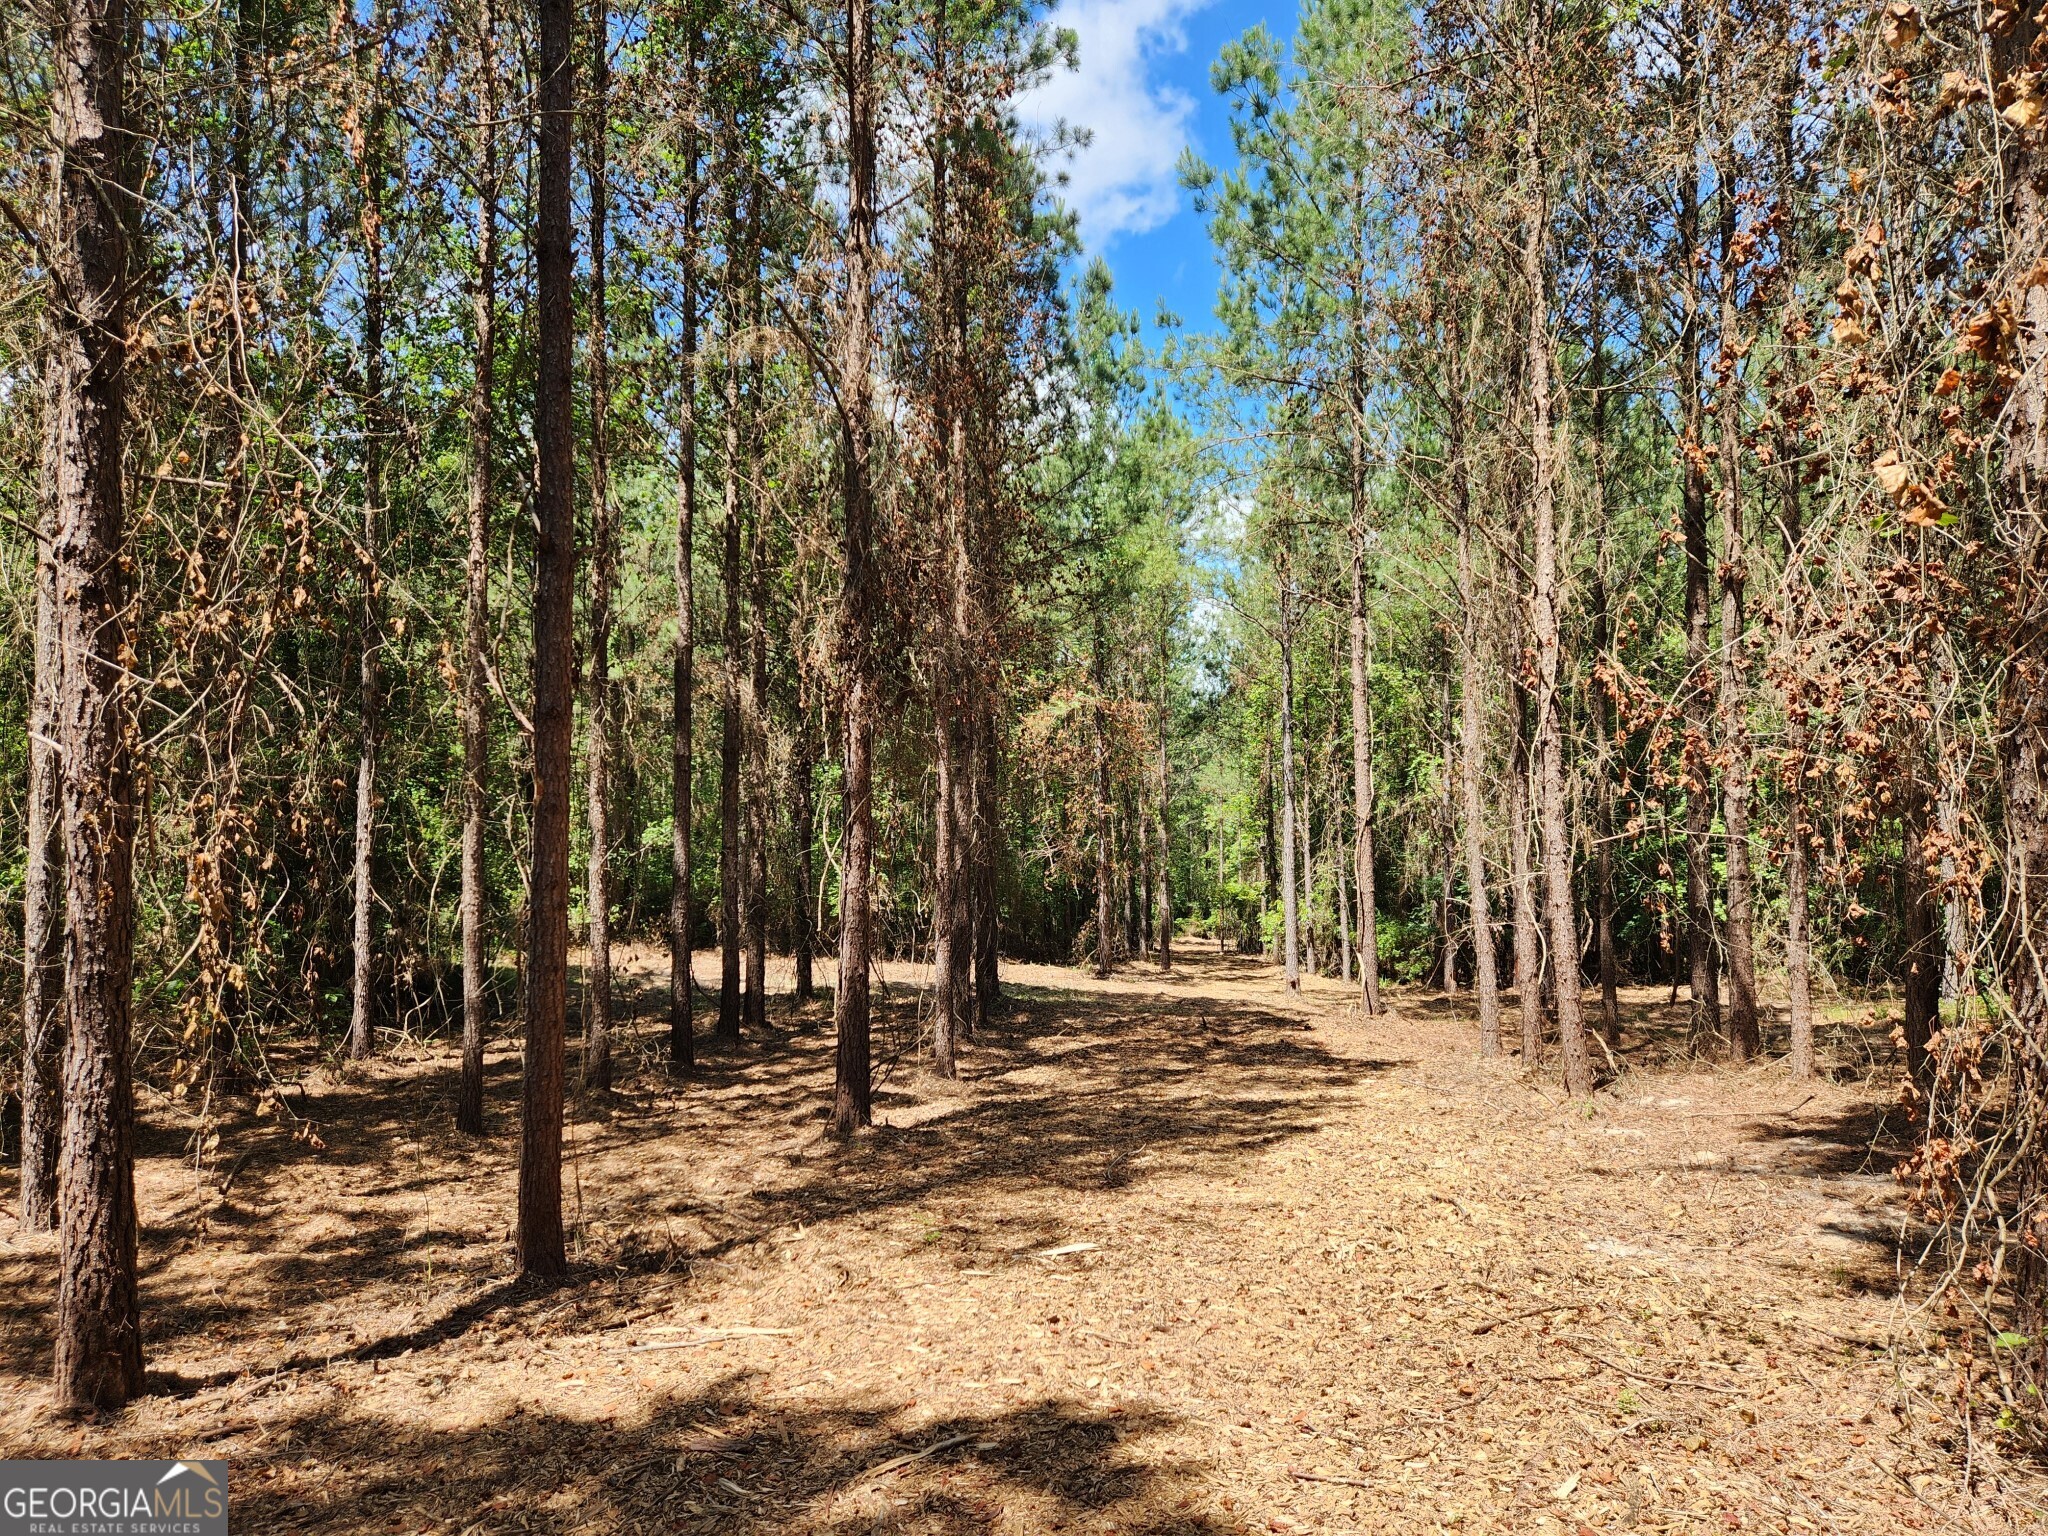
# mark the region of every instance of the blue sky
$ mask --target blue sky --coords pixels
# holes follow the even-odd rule
[[[1205,229],[1174,171],[1184,146],[1219,165],[1229,158],[1227,115],[1209,83],[1209,69],[1224,44],[1264,19],[1272,30],[1286,36],[1294,30],[1295,6],[1248,0],[1059,0],[1052,19],[1078,33],[1081,68],[1053,79],[1027,103],[1027,116],[1043,124],[1058,119],[1092,130],[1092,142],[1069,160],[1066,199],[1077,211],[1087,249],[1105,256],[1115,274],[1119,303],[1140,314],[1148,334],[1161,301],[1194,330],[1212,327],[1216,272]]]

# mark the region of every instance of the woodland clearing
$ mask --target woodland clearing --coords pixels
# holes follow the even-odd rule
[[[1826,1031],[1835,1074],[1797,1085],[1778,1063],[1708,1071],[1676,1058],[1685,1020],[1660,988],[1628,990],[1624,1070],[1586,1106],[1477,1059],[1468,999],[1390,988],[1391,1016],[1363,1021],[1343,984],[1310,976],[1298,998],[1260,960],[1184,955],[1171,978],[1135,968],[1106,981],[1043,965],[1008,971],[1009,1011],[967,1046],[957,1083],[915,1068],[920,970],[892,965],[878,1000],[876,1128],[848,1147],[829,1137],[830,1008],[775,999],[768,1037],[704,1055],[692,1081],[663,1073],[657,951],[620,953],[640,1022],[625,1024],[618,1088],[574,1099],[564,1165],[573,1279],[560,1287],[516,1280],[509,1241],[519,1060],[507,1041],[489,1055],[490,1137],[449,1129],[456,1055],[433,1041],[356,1066],[279,1061],[297,1083],[261,1118],[246,1098],[213,1106],[220,1144],[195,1164],[196,1114],[145,1088],[138,1159],[148,1394],[117,1418],[66,1426],[46,1414],[54,1237],[0,1232],[0,1436],[14,1456],[210,1455],[230,1461],[235,1529],[253,1532],[1078,1532],[1985,1531],[2028,1528],[2045,1500],[2037,1474],[1957,1443],[1929,1310],[1898,1301],[1903,1213],[1888,1170],[1908,1142],[1868,1025]]]

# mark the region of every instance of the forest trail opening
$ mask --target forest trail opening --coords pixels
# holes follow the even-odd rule
[[[217,1110],[223,1145],[254,1150],[195,1172],[190,1109],[146,1094],[139,1161],[150,1395],[111,1425],[60,1428],[43,1417],[54,1242],[10,1232],[0,1248],[0,1431],[14,1456],[211,1455],[231,1462],[236,1529],[254,1532],[1077,1532],[1753,1530],[1820,1532],[2019,1528],[2030,1497],[2010,1470],[1969,1498],[1933,1358],[1887,1346],[1914,1318],[1895,1301],[1900,1211],[1888,1171],[1906,1133],[1877,1083],[1796,1085],[1778,1064],[1708,1072],[1666,1058],[1685,1025],[1659,988],[1629,991],[1627,1069],[1585,1109],[1477,1055],[1468,999],[1390,988],[1393,1016],[1361,1021],[1347,986],[1311,976],[1296,997],[1262,961],[1185,954],[1171,978],[1134,964],[1104,983],[1065,967],[1011,967],[1009,1012],[966,1048],[957,1084],[917,1067],[921,970],[891,965],[878,996],[876,1129],[849,1149],[825,1136],[831,1088],[830,1004],[770,1007],[771,1038],[704,1054],[696,1081],[663,1075],[658,953],[622,952],[618,1090],[574,1101],[564,1173],[574,1279],[555,1289],[515,1284],[509,1246],[518,1056],[505,1040],[490,1053],[488,1138],[448,1130],[457,1057],[437,1041],[343,1072],[308,1062],[275,1111]]]

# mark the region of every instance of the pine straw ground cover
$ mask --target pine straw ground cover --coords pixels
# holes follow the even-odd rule
[[[653,953],[633,956],[645,1016],[620,1092],[575,1105],[567,1179],[577,1278],[552,1291],[515,1284],[508,1251],[517,1055],[492,1053],[493,1136],[472,1142],[448,1130],[455,1059],[437,1044],[347,1075],[308,1060],[280,1113],[229,1113],[218,1150],[195,1172],[191,1115],[147,1090],[140,1181],[152,1395],[115,1423],[60,1428],[43,1416],[53,1244],[0,1230],[0,1442],[10,1456],[213,1455],[230,1460],[237,1532],[1118,1532],[1984,1531],[2029,1528],[2043,1497],[2034,1471],[1962,1444],[1922,1313],[1897,1303],[1900,1215],[1888,1169],[1900,1145],[1881,1076],[1798,1088],[1777,1067],[1701,1072],[1669,1059],[1678,1016],[1655,991],[1631,993],[1627,1070],[1584,1112],[1507,1067],[1481,1069],[1466,1004],[1397,992],[1395,1018],[1361,1023],[1336,982],[1291,999],[1264,965],[1192,956],[1172,981],[1139,967],[1106,984],[1058,968],[1013,968],[1018,1008],[967,1052],[964,1081],[940,1084],[897,1062],[882,1081],[876,1132],[848,1151],[822,1137],[830,1073],[829,1015],[777,1007],[774,1038],[712,1055],[695,1082],[662,1076]],[[918,1001],[909,967],[892,972],[884,1042],[911,1039]],[[1835,1032],[1845,1066],[1874,1034]]]

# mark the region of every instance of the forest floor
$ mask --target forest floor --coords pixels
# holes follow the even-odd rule
[[[1903,1218],[1889,1171],[1904,1139],[1868,1025],[1830,1031],[1838,1081],[1796,1085],[1778,1065],[1705,1071],[1678,1059],[1682,1015],[1659,990],[1630,991],[1624,1071],[1584,1110],[1508,1064],[1480,1065],[1469,1000],[1395,989],[1392,1017],[1361,1021],[1346,986],[1312,979],[1297,998],[1260,962],[1187,954],[1170,980],[1137,965],[1105,983],[1059,967],[1010,967],[1015,1008],[967,1049],[957,1084],[912,1068],[918,972],[893,966],[881,1005],[876,1130],[847,1149],[825,1135],[833,1055],[828,1010],[774,999],[768,1036],[706,1055],[693,1081],[663,1074],[659,955],[628,956],[629,1043],[617,1092],[573,1101],[565,1177],[575,1277],[556,1289],[518,1284],[510,1261],[519,1058],[508,1040],[490,1054],[491,1136],[475,1141],[450,1130],[456,1056],[444,1042],[404,1046],[363,1071],[281,1058],[287,1114],[217,1104],[218,1149],[195,1162],[195,1113],[145,1088],[139,1174],[150,1395],[112,1423],[57,1425],[44,1409],[55,1245],[0,1225],[0,1441],[9,1456],[207,1455],[229,1460],[235,1530],[252,1533],[972,1532],[1214,1536],[1242,1532],[1867,1532],[2032,1529],[2047,1498],[2036,1471],[1964,1446],[1919,1314],[1897,1301]]]

